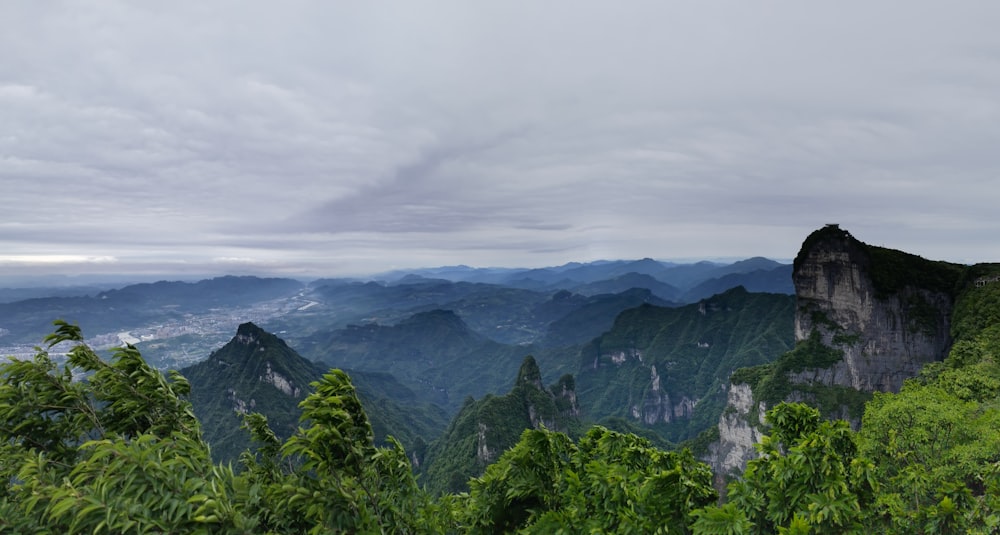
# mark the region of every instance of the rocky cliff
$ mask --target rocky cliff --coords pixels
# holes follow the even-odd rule
[[[735,369],[769,362],[793,346],[794,298],[788,295],[752,293],[738,287],[693,304],[672,308],[645,305],[622,312],[611,329],[584,347],[580,354],[580,369],[576,379],[583,413],[597,421],[607,418],[622,418],[640,426],[653,428],[665,439],[678,442],[691,438],[717,421],[726,403],[725,385]]]
[[[212,446],[213,459],[220,462],[235,461],[250,445],[250,435],[241,429],[242,413],[259,412],[267,416],[270,425],[281,440],[289,437],[298,428],[301,411],[297,406],[311,390],[310,383],[319,379],[326,369],[302,357],[283,340],[251,323],[241,324],[231,341],[201,362],[180,371],[191,383],[190,399],[196,415],[202,423],[204,436]],[[440,433],[448,423],[446,413],[438,407],[422,403],[413,392],[389,374],[348,370],[375,433],[375,441],[381,444],[389,433],[403,443],[408,451],[419,450],[419,444]]]
[[[857,424],[864,401],[875,391],[898,391],[904,380],[917,374],[924,364],[945,358],[950,345],[950,326],[955,297],[967,266],[930,261],[908,253],[867,245],[836,225],[828,225],[808,235],[794,262],[793,279],[796,292],[795,329],[796,347],[770,364],[738,371],[730,379],[728,406],[718,424],[719,441],[711,446],[708,460],[719,474],[740,471],[754,454],[753,444],[760,440],[759,421],[767,408],[780,401],[803,401],[818,406],[827,417],[846,418]]]
[[[565,375],[549,387],[544,386],[540,370],[534,358],[528,355],[523,361],[514,385],[510,392],[502,396],[488,395],[479,400],[468,398],[443,435],[430,445],[422,468],[428,488],[437,492],[445,491],[454,492],[465,490],[468,478],[480,475],[487,465],[495,461],[503,451],[516,444],[524,430],[542,428],[565,432],[573,435],[580,432],[578,416],[581,412],[576,400],[575,381],[571,375]]]
[[[796,293],[795,337],[797,341],[805,340],[816,330],[825,346],[843,351],[843,358],[828,368],[803,370],[790,377],[793,383],[812,382],[827,385],[841,385],[864,391],[898,391],[905,379],[914,376],[924,364],[945,358],[950,342],[950,321],[956,285],[962,273],[962,266],[930,261],[906,253],[868,246],[834,224],[810,234],[796,259],[793,277]]]

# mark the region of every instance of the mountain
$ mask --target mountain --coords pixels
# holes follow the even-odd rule
[[[305,297],[316,304],[307,310],[293,313],[274,325],[304,338],[323,330],[343,328],[349,325],[374,322],[385,324],[396,323],[416,313],[440,309],[454,310],[469,326],[484,336],[503,343],[526,343],[540,337],[546,324],[537,322],[531,313],[534,307],[548,299],[552,292],[540,292],[491,284],[447,281],[416,276],[408,276],[393,283],[336,281],[312,287]]]
[[[663,307],[673,306],[674,304],[660,299],[647,289],[635,288],[614,294],[602,294],[584,298],[580,297],[573,308],[560,316],[549,324],[544,337],[538,344],[546,348],[583,344],[602,334],[612,327],[616,317],[623,311],[647,304]]]
[[[735,287],[740,286],[751,292],[776,293],[791,295],[795,293],[792,277],[793,265],[779,264],[775,267],[745,272],[729,273],[703,281],[685,292],[677,300],[687,303],[694,302],[707,298]]]
[[[421,277],[443,279],[458,282],[488,283],[493,284],[501,283],[512,274],[523,272],[525,269],[513,268],[475,268],[463,265],[445,266],[431,268],[425,268],[393,271],[381,274],[375,277],[377,280],[396,281],[410,275],[416,275]]]
[[[80,285],[76,286],[62,286],[40,287],[16,288],[0,288],[0,303],[9,303],[31,299],[36,299],[54,297],[81,297],[92,296],[102,291],[114,288],[105,286],[91,285]]]
[[[610,330],[583,347],[580,353],[576,380],[583,413],[590,419],[623,418],[656,429],[663,436],[673,441],[684,440],[714,425],[725,406],[725,386],[731,373],[738,368],[771,362],[792,347],[794,300],[790,295],[751,293],[742,288],[736,288],[695,304],[672,308],[644,305],[621,312]]]
[[[952,315],[958,295],[972,284],[969,273],[981,268],[928,260],[905,252],[865,244],[837,225],[828,225],[807,236],[794,262],[793,279],[796,291],[795,326],[795,347],[772,363],[734,372],[728,386],[728,407],[718,423],[719,440],[712,448],[710,459],[718,474],[740,470],[754,454],[753,443],[760,440],[759,419],[766,409],[783,400],[804,401],[818,407],[825,417],[849,419],[857,427],[864,407],[872,392],[897,392],[905,380],[916,375],[926,364],[942,360],[951,346]]]
[[[258,412],[267,416],[271,429],[282,439],[289,437],[298,426],[300,412],[298,405],[311,390],[310,383],[319,379],[327,369],[302,357],[281,339],[251,323],[243,323],[230,342],[201,362],[180,371],[192,385],[190,399],[196,415],[202,423],[205,440],[212,445],[212,456],[218,461],[235,460],[249,445],[249,433],[240,429],[243,412]],[[414,393],[387,374],[348,371],[370,420],[378,442],[384,441],[387,434],[395,435],[404,445],[412,447],[439,434],[448,420],[442,409],[418,402]]]
[[[240,325],[234,338],[203,361],[180,371],[192,385],[190,399],[196,415],[202,423],[204,436],[217,459],[234,459],[249,446],[249,435],[240,429],[242,414],[248,412],[259,412],[267,416],[272,430],[283,440],[292,435],[297,427],[300,412],[297,405],[310,391],[309,384],[319,378],[325,370],[300,356],[282,340],[251,323]]]
[[[499,343],[473,332],[455,312],[448,310],[433,310],[415,314],[394,325],[367,324],[320,332],[303,341],[302,347],[305,354],[330,366],[369,372],[390,373],[415,392],[420,400],[439,404],[449,410],[456,410],[466,396],[506,390],[525,353],[523,348]]]
[[[658,298],[665,301],[678,301],[681,294],[679,289],[669,284],[661,282],[652,276],[635,272],[630,272],[611,279],[606,279],[581,285],[573,288],[574,292],[584,295],[611,294],[620,293],[632,289],[647,289]]]
[[[454,417],[443,435],[431,445],[427,452],[423,472],[427,488],[436,493],[465,491],[468,479],[480,475],[486,466],[496,460],[499,455],[516,443],[524,430],[545,428],[577,435],[580,431],[579,412],[572,375],[565,375],[550,387],[543,386],[541,373],[534,358],[530,356],[524,358],[511,391],[503,396],[488,395],[479,400],[467,398],[458,414]]]
[[[123,288],[100,293],[95,298],[110,306],[127,307],[154,306],[163,307],[177,307],[189,311],[197,311],[220,306],[243,306],[267,300],[293,295],[304,287],[303,283],[290,279],[243,276],[225,276],[200,281],[193,283],[164,281],[131,285]]]

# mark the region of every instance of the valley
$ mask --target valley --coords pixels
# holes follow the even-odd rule
[[[69,311],[99,333],[82,346],[81,326],[57,323],[51,359],[43,352],[5,364],[0,399],[0,429],[12,430],[10,445],[35,451],[18,437],[50,441],[52,455],[105,447],[143,448],[139,439],[117,446],[120,435],[74,448],[59,432],[34,436],[35,429],[106,419],[88,437],[119,429],[155,440],[156,429],[178,427],[170,437],[197,450],[203,462],[239,463],[247,473],[219,476],[233,484],[254,478],[274,495],[267,521],[296,523],[280,512],[283,491],[322,496],[318,489],[347,477],[389,498],[401,484],[423,512],[406,520],[445,533],[499,525],[504,532],[527,526],[543,531],[556,526],[629,526],[638,531],[677,521],[694,533],[741,532],[767,533],[797,526],[835,533],[864,524],[877,532],[940,532],[941,521],[958,528],[1000,525],[1000,478],[996,477],[1000,381],[1000,264],[960,265],[866,244],[836,225],[827,225],[807,236],[793,264],[761,271],[706,264],[655,267],[649,260],[566,266],[527,273],[458,267],[402,274],[392,280],[296,280],[225,277],[201,281],[128,286],[89,296],[49,297],[3,304],[4,338],[29,338],[38,316]],[[54,418],[48,413],[91,387],[96,390],[83,418]],[[754,284],[779,278],[788,273],[795,293],[749,291]],[[108,364],[90,351],[133,341],[136,347],[114,348]],[[644,511],[623,521],[619,515],[638,502]],[[722,290],[692,301],[700,287]],[[592,501],[610,486],[619,493]],[[180,373],[155,371],[178,364]],[[318,467],[333,478],[315,479]]]
[[[383,407],[371,412],[382,436],[392,432],[408,447],[435,442],[447,423],[469,400],[507,393],[525,356],[533,356],[547,384],[566,374],[577,377],[585,419],[641,428],[664,443],[689,439],[711,424],[723,407],[725,378],[736,367],[763,363],[790,346],[792,297],[786,293],[790,285],[790,265],[759,258],[733,263],[668,264],[651,260],[598,262],[527,270],[485,270],[461,266],[387,274],[376,280],[326,279],[311,281],[226,277],[190,282],[160,282],[100,290],[92,295],[46,296],[0,304],[0,342],[20,341],[0,347],[0,354],[29,359],[54,318],[79,324],[92,348],[104,352],[129,343],[136,347],[150,365],[161,370],[176,369],[193,378],[196,411],[212,423],[209,434],[221,459],[233,459],[248,444],[239,438],[238,419],[216,415],[257,406],[257,398],[284,399],[278,394],[245,394],[256,378],[219,375],[206,384],[198,370],[232,344],[233,334],[248,324],[278,338],[295,355],[270,358],[272,369],[284,369],[289,358],[297,362],[294,382],[302,389],[331,366],[348,370],[361,387],[367,404]],[[256,410],[281,412],[287,435],[296,407],[290,400],[280,410],[265,403]],[[646,355],[645,361],[606,357],[623,351]],[[686,303],[706,288],[721,289],[722,294]],[[62,344],[50,350],[58,360],[71,346]],[[780,293],[748,293],[744,287],[773,289]],[[209,399],[216,408],[204,414]],[[425,422],[412,429],[406,422]]]

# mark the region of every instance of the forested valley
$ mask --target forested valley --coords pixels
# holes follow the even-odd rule
[[[866,246],[834,227],[808,237],[796,262],[796,290],[824,279],[809,269],[841,275],[822,259],[839,247],[853,255],[871,282],[870,294],[901,322],[890,331],[920,348],[946,330],[940,358],[906,360],[915,372],[897,373],[869,364],[881,382],[866,390],[866,377],[845,376],[840,368],[855,355],[877,361],[869,334],[801,291],[797,297],[736,288],[686,304],[617,302],[606,325],[609,297],[567,305],[580,295],[568,292],[532,305],[535,312],[565,306],[597,323],[580,339],[554,319],[534,325],[530,343],[506,344],[477,335],[468,323],[496,324],[495,319],[430,307],[391,325],[359,324],[314,331],[296,339],[306,359],[272,333],[245,322],[230,342],[182,372],[161,372],[128,343],[104,357],[87,343],[80,325],[60,320],[31,358],[9,358],[0,368],[0,533],[662,533],[995,533],[1000,524],[1000,266],[933,263],[896,251]],[[752,394],[747,424],[760,434],[738,473],[724,473],[716,467],[722,422],[737,417],[730,393],[741,384]],[[523,321],[503,330],[509,341],[526,341]],[[515,309],[526,294],[511,291],[503,301]],[[330,285],[327,292],[360,291],[357,285]],[[428,345],[437,339],[450,344],[435,353]],[[487,356],[482,367],[468,360],[474,354]],[[465,299],[482,287],[463,288]],[[933,306],[940,295],[948,310]],[[479,311],[471,297],[462,303]]]

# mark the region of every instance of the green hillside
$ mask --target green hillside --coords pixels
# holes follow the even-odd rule
[[[251,323],[240,324],[234,339],[201,362],[180,371],[192,385],[190,399],[196,415],[203,424],[206,441],[213,446],[213,457],[220,459],[234,459],[249,446],[249,435],[240,429],[243,413],[258,412],[266,415],[273,430],[282,439],[291,436],[297,427],[300,412],[298,405],[310,391],[309,383],[321,376],[323,370],[300,356],[280,339]]]
[[[311,391],[310,384],[320,378],[327,368],[306,360],[281,339],[251,323],[239,325],[236,336],[207,359],[181,371],[191,384],[190,400],[196,415],[203,424],[205,440],[211,445],[213,458],[220,460],[234,460],[250,446],[250,435],[241,427],[244,413],[257,412],[267,416],[270,427],[281,440],[291,436],[298,427],[301,410],[298,405]],[[438,436],[448,421],[443,409],[417,401],[415,394],[385,373],[351,372],[363,404],[370,417],[377,441],[382,443],[390,433],[408,446],[414,446]]]
[[[508,390],[525,353],[523,348],[499,343],[473,332],[458,315],[451,311],[435,310],[416,314],[394,325],[364,324],[317,334],[308,341],[309,355],[330,367],[345,368],[366,372],[390,373],[419,396],[420,401],[437,403],[450,411],[457,410],[466,396],[482,396],[486,392],[499,392]]]
[[[541,428],[578,434],[581,428],[572,376],[565,376],[548,388],[543,386],[541,373],[533,357],[527,356],[523,361],[511,392],[501,396],[488,395],[479,400],[467,399],[442,436],[431,445],[427,452],[422,469],[424,484],[433,492],[456,492],[467,489],[466,482],[471,478],[479,475],[506,450],[516,443],[524,430]]]
[[[651,426],[671,441],[679,442],[715,425],[725,405],[725,390],[730,374],[738,368],[770,362],[789,349],[793,343],[794,297],[789,295],[749,293],[739,287],[696,304],[675,308],[665,308],[645,305],[622,312],[611,329],[581,350],[577,386],[583,415],[596,421],[608,418],[625,418],[633,421],[645,419],[647,403],[667,395],[673,406],[653,421],[645,420],[644,425]],[[686,398],[689,402],[676,408]]]

